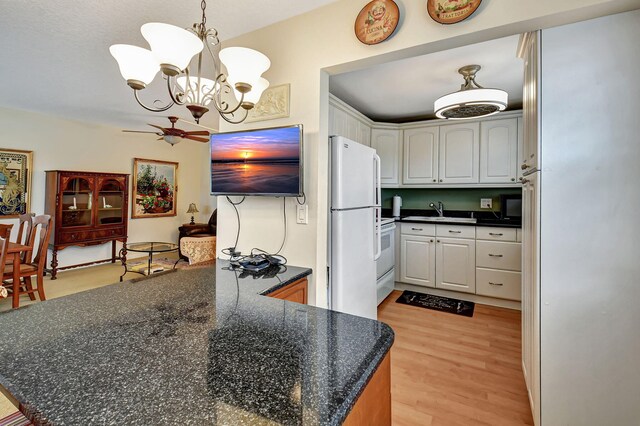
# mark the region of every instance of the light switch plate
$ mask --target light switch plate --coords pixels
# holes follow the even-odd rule
[[[480,208],[484,208],[488,209],[492,208],[492,199],[490,198],[481,198],[480,203]]]
[[[298,224],[308,224],[308,206],[309,205],[306,204],[302,205],[297,205],[297,215],[296,220]]]

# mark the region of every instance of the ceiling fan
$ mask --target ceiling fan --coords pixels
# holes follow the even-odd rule
[[[149,133],[159,135],[161,137],[157,140],[163,140],[172,145],[172,146],[178,143],[183,139],[187,139],[205,143],[209,141],[210,132],[205,130],[193,131],[185,131],[181,129],[175,128],[175,124],[178,120],[178,117],[172,116],[167,117],[171,123],[171,127],[166,128],[148,123],[149,126],[159,129],[159,131],[147,131],[127,130],[123,130],[123,132],[139,133]]]

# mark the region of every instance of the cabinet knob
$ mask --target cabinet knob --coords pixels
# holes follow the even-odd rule
[[[440,179],[439,182],[443,182],[443,179]]]
[[[516,180],[515,178],[511,178],[511,180],[512,182]]]
[[[433,182],[437,182],[437,180],[435,179],[433,179]]]
[[[437,243],[440,243],[440,240],[436,240]]]
[[[432,239],[430,239],[430,242],[432,243],[435,241]]]

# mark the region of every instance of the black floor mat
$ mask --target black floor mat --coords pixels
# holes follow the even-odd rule
[[[473,316],[475,304],[471,302],[445,297],[426,294],[405,290],[402,294],[395,302],[440,311],[471,317]]]

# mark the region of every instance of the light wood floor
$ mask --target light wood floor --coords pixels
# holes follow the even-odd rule
[[[533,425],[521,365],[520,311],[475,304],[475,314],[472,318],[395,303],[401,292],[397,290],[378,307],[378,319],[390,325],[395,332],[395,342],[391,352],[391,362],[393,425],[445,425],[449,426],[464,425]]]

